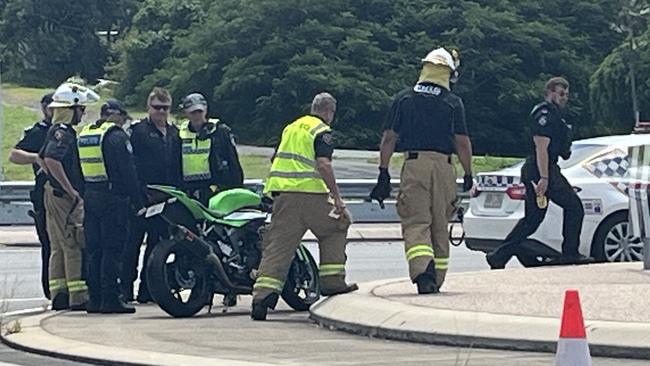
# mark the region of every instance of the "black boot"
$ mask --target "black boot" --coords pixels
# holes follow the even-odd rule
[[[101,306],[101,313],[108,314],[132,314],[136,312],[135,306],[128,304],[124,303],[119,297],[114,295],[115,296],[104,296]]]
[[[237,302],[237,295],[232,293],[224,295],[222,303],[225,307],[231,307],[236,306]]]
[[[57,294],[56,294],[52,301],[52,310],[56,310],[56,311],[69,309],[69,297],[68,293],[59,293]]]
[[[431,294],[438,293],[439,291],[437,284],[435,268],[433,260],[427,267],[425,271],[416,277],[416,279],[412,282],[416,283],[418,290],[418,294]]]
[[[87,313],[92,314],[101,313],[101,303],[102,301],[100,297],[92,296],[90,296],[90,298],[87,304],[86,309]]]
[[[78,304],[71,305],[70,308],[71,311],[86,311],[88,303],[88,301],[85,301],[85,302]]]
[[[332,296],[340,294],[343,294],[351,292],[358,290],[358,285],[355,283],[351,283],[353,284],[349,284],[342,288],[328,290],[330,289],[321,289],[321,292],[320,290],[322,296]]]
[[[279,297],[277,293],[273,293],[268,295],[262,299],[258,301],[253,301],[252,305],[251,318],[256,321],[266,320],[267,313],[269,308],[274,309],[277,304]]]
[[[506,264],[498,258],[495,252],[491,252],[486,254],[486,260],[492,270],[500,269],[504,269]]]

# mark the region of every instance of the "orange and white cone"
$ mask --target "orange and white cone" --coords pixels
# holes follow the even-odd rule
[[[567,290],[565,294],[564,308],[563,313],[559,340],[556,353],[556,366],[591,366],[592,364],[588,343],[587,342],[583,316],[580,303],[579,295],[577,290]]]

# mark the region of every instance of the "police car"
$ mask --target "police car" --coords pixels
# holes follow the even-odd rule
[[[643,259],[641,239],[633,236],[628,227],[628,186],[626,174],[629,166],[628,151],[630,147],[642,145],[648,141],[648,135],[617,135],[573,141],[571,158],[558,162],[562,172],[578,193],[583,205],[585,213],[579,248],[581,254],[594,257],[598,261],[636,261]],[[525,186],[520,182],[521,162],[513,166],[496,172],[480,173],[470,199],[469,208],[464,217],[464,225],[467,247],[473,250],[488,252],[499,246],[524,213]],[[524,266],[537,266],[553,262],[561,252],[562,236],[562,209],[550,201],[547,215],[537,231],[523,244],[525,250],[517,257]]]

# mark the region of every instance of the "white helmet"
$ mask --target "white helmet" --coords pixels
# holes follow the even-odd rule
[[[56,89],[52,98],[54,100],[47,106],[51,108],[67,108],[79,105],[85,105],[97,102],[100,98],[98,94],[86,87],[73,83],[65,82]]]
[[[438,48],[426,54],[426,57],[421,60],[423,63],[427,62],[429,63],[441,65],[449,67],[454,72],[458,66],[454,58],[446,49],[442,48]]]

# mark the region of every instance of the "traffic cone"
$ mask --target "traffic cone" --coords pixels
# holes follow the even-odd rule
[[[556,353],[556,366],[591,366],[592,364],[588,343],[587,342],[583,316],[580,303],[579,295],[577,290],[566,290],[565,295],[564,307],[559,340]]]

